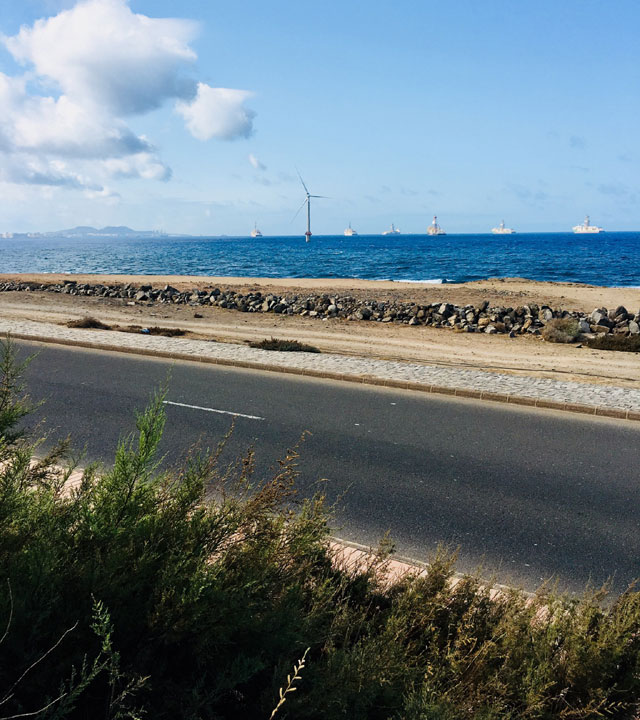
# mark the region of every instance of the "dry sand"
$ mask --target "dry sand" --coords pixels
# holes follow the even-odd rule
[[[110,324],[156,325],[181,328],[193,336],[225,342],[243,342],[272,336],[311,343],[326,352],[489,370],[560,379],[613,384],[637,388],[640,383],[640,354],[598,351],[569,345],[550,344],[529,335],[512,339],[504,335],[460,334],[444,329],[336,319],[325,320],[268,314],[251,314],[217,308],[158,304],[129,306],[122,300],[64,295],[41,292],[0,293],[0,313],[3,317],[60,323],[90,315]],[[251,290],[281,294],[338,294],[382,300],[391,299],[410,301],[424,304],[438,301],[477,305],[487,299],[491,304],[513,306],[534,303],[585,311],[603,306],[611,308],[622,304],[634,313],[640,309],[640,288],[610,288],[567,283],[538,282],[519,279],[477,281],[472,283],[440,285],[352,280],[316,279],[215,278],[210,277],[104,275],[0,275],[0,283],[9,279],[52,283],[72,279],[82,282],[110,284],[118,283],[149,284],[159,287],[169,284],[179,289],[217,287],[244,292]],[[204,317],[194,318],[195,311]]]

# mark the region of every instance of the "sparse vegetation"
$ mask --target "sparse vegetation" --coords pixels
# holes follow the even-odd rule
[[[577,319],[570,317],[554,318],[548,321],[543,328],[541,334],[545,341],[557,343],[571,343],[576,341],[580,335],[579,323]]]
[[[633,352],[640,352],[640,335],[628,335],[630,336],[611,334],[601,334],[587,341],[587,346],[594,349]]]
[[[164,328],[156,326],[149,327],[145,327],[134,325],[130,325],[123,328],[117,328],[124,332],[135,333],[141,333],[158,336],[173,337],[181,336],[185,335],[185,331],[178,328]]]
[[[494,595],[477,578],[467,577],[453,587],[454,559],[438,554],[425,574],[388,582],[384,571],[389,549],[385,544],[361,567],[341,562],[328,541],[328,514],[322,496],[302,500],[295,495],[296,452],[290,452],[274,478],[256,478],[251,451],[232,468],[219,467],[219,452],[192,452],[182,470],[161,470],[157,452],[165,421],[161,393],[136,420],[137,432],[120,442],[112,469],[86,468],[78,486],[68,488],[69,470],[60,470],[66,447],[58,446],[36,461],[37,441],[15,431],[29,409],[12,345],[2,346],[0,397],[0,717],[77,718],[232,719],[282,717],[310,720],[503,720],[567,718],[637,718],[640,696],[640,593],[630,590],[603,608],[604,591],[588,592],[578,600],[541,590],[532,599],[513,589]],[[294,673],[282,684],[296,658],[303,658]]]
[[[267,350],[282,351],[301,352],[320,353],[319,349],[313,346],[294,340],[285,340],[274,338],[260,340],[248,343],[250,347]]]
[[[110,326],[95,318],[88,316],[80,319],[68,321],[66,325],[71,328],[112,330],[115,331],[131,333],[141,333],[159,336],[173,337],[185,335],[185,331],[178,328],[165,328],[156,326],[148,327],[144,327],[137,325],[131,325],[123,327],[118,325]]]
[[[67,327],[71,328],[94,329],[111,330],[111,326],[108,325],[95,318],[88,316],[83,317],[83,318],[75,320],[71,320],[66,323]]]

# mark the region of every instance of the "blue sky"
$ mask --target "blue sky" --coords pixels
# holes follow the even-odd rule
[[[380,232],[393,222],[405,232],[424,232],[435,213],[447,232],[486,232],[502,219],[520,231],[568,230],[589,212],[592,221],[610,230],[640,229],[640,139],[640,6],[636,0],[491,1],[295,2],[284,0],[217,3],[198,0],[90,0],[91,13],[103,3],[114,14],[114,32],[126,33],[132,15],[196,21],[197,25],[162,26],[170,37],[180,37],[180,51],[170,48],[165,73],[165,46],[144,52],[145,36],[111,56],[96,45],[88,11],[75,23],[77,3],[59,0],[2,0],[0,68],[11,88],[10,118],[0,128],[0,230],[40,231],[80,224],[117,224],[197,234],[244,234],[257,222],[265,234],[302,234],[304,214],[290,222],[304,197],[295,171],[297,166],[312,192],[331,197],[313,205],[314,233],[341,233],[350,221],[360,233]],[[61,17],[65,35],[40,35],[32,29],[37,19]],[[233,89],[222,107],[217,88]],[[93,122],[100,124],[99,144],[91,136]],[[54,107],[54,120],[36,121]],[[51,41],[48,57],[37,55]]]

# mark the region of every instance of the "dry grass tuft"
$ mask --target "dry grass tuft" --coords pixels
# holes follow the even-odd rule
[[[131,325],[124,328],[119,328],[122,332],[137,333],[141,333],[158,336],[172,337],[183,336],[185,335],[185,331],[178,328],[164,328],[156,326],[150,327],[143,327],[135,325]]]
[[[73,328],[92,329],[110,330],[112,327],[92,317],[86,316],[76,320],[71,320],[66,323],[67,327]]]
[[[640,352],[640,335],[631,335],[627,336],[621,335],[603,334],[591,339],[587,343],[588,347],[601,350],[608,350],[632,352]]]
[[[577,319],[570,317],[564,318],[555,318],[547,322],[541,333],[545,341],[556,343],[571,343],[576,341],[580,334],[579,324]]]
[[[271,337],[273,338],[248,343],[250,347],[262,349],[266,350],[281,351],[308,352],[313,353],[320,353],[320,350],[314,346],[309,345],[295,340],[283,340]]]

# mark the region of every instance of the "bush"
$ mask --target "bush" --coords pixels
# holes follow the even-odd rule
[[[0,396],[0,714],[4,719],[27,713],[56,718],[267,718],[278,703],[279,692],[295,660],[307,657],[295,680],[297,692],[286,694],[278,715],[307,719],[460,719],[632,717],[640,696],[640,593],[629,590],[604,610],[602,591],[574,599],[541,591],[531,599],[515,590],[494,595],[473,576],[452,585],[453,559],[438,555],[424,574],[389,582],[384,573],[388,550],[382,548],[361,566],[346,565],[331,549],[324,498],[297,499],[293,491],[297,453],[290,451],[275,478],[254,479],[251,452],[231,470],[218,471],[219,451],[192,453],[181,471],[162,471],[156,452],[165,421],[161,393],[136,420],[137,432],[119,443],[112,470],[85,469],[78,485],[68,487],[69,470],[59,469],[66,448],[59,446],[37,461],[34,443],[14,430],[29,408],[11,344],[3,345]]]
[[[579,337],[580,333],[579,324],[577,319],[569,317],[563,318],[553,318],[546,323],[541,332],[543,339],[549,342],[560,343],[572,343]]]
[[[273,338],[248,343],[250,347],[267,350],[301,352],[320,353],[319,349],[313,346],[294,340],[283,340],[271,337]]]
[[[632,352],[640,352],[640,335],[631,335],[627,336],[615,334],[601,334],[587,341],[588,347],[601,350],[608,350]]]
[[[68,321],[67,326],[71,328],[96,329],[111,330],[110,326],[93,317],[86,316],[80,319]]]

